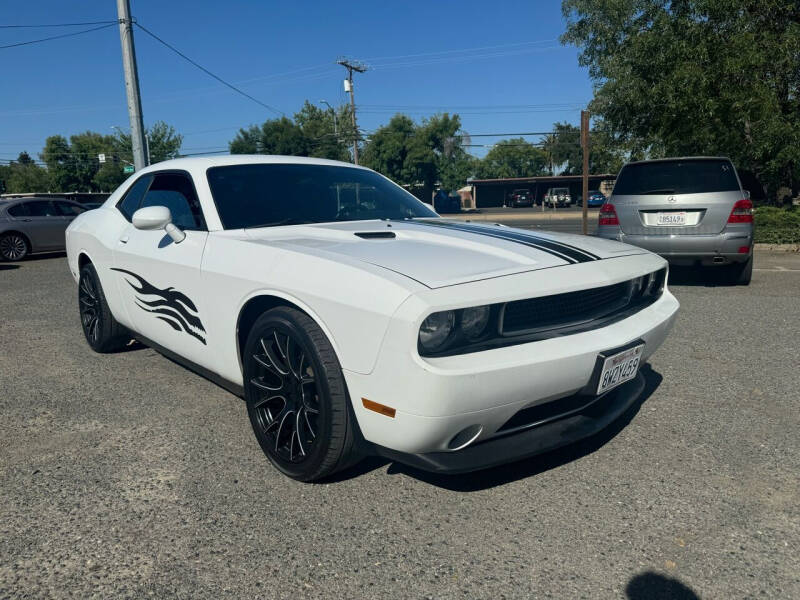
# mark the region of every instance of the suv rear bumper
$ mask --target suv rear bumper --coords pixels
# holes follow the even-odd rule
[[[644,248],[665,258],[672,265],[690,265],[698,263],[705,265],[720,265],[746,262],[752,255],[752,247],[753,241],[752,228],[740,231],[726,231],[720,234],[704,235],[628,235],[621,231],[619,227],[599,226],[596,233],[597,236],[622,242]],[[743,248],[748,248],[747,252],[739,252]]]

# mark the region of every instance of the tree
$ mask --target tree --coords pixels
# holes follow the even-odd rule
[[[370,137],[369,141],[365,146],[362,156],[362,163],[400,184],[410,184],[409,174],[406,170],[409,143],[416,130],[416,124],[406,115],[397,114],[385,125],[377,129]]]
[[[16,161],[12,161],[9,165],[0,167],[0,179],[3,183],[4,193],[26,193],[47,192],[50,186],[50,178],[47,170],[35,163],[28,153],[23,151],[19,155]]]
[[[309,156],[310,144],[300,127],[290,119],[285,116],[278,119],[268,120],[259,128],[255,125],[247,129],[241,129],[234,140],[229,145],[232,154],[247,153],[255,153],[275,155]]]
[[[514,138],[496,143],[479,164],[477,170],[479,177],[488,179],[497,178],[530,177],[546,174],[547,156],[545,152],[522,138]]]
[[[150,128],[146,129],[146,138],[149,152],[150,164],[160,162],[178,157],[183,138],[173,127],[162,121],[157,121]],[[117,155],[126,162],[133,163],[131,136],[117,127],[115,143]]]
[[[587,67],[597,89],[590,108],[607,122],[611,132],[637,156],[692,155],[728,155],[739,166],[753,171],[769,188],[773,197],[781,185],[790,186],[795,194],[800,186],[800,74],[797,61],[800,50],[800,4],[793,0],[657,0],[564,0],[561,7],[568,24],[561,41],[580,47],[580,64]]]
[[[306,100],[302,108],[294,115],[294,121],[300,128],[307,141],[309,156],[328,159],[346,161],[350,161],[349,143],[352,139],[352,120],[349,106],[343,105],[336,110],[330,109],[324,109],[312,104]]]

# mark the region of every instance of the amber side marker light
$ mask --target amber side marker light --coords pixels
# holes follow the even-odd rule
[[[376,412],[388,417],[393,418],[395,417],[396,411],[395,409],[372,401],[362,397],[362,402],[364,407],[369,410]]]

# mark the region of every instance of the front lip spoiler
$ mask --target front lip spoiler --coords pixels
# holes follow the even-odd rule
[[[378,446],[374,449],[379,455],[425,471],[456,474],[480,470],[523,459],[553,450],[591,436],[601,431],[625,413],[641,395],[647,385],[641,370],[633,380],[615,389],[575,414],[515,433],[487,440],[454,452],[438,452],[422,454],[409,454]]]

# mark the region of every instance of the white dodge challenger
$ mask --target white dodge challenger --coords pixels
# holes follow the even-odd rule
[[[369,169],[332,161],[274,156],[175,159],[148,167],[131,176],[100,208],[79,215],[66,233],[69,268],[78,283],[79,312],[86,340],[97,353],[118,350],[135,338],[245,398],[254,434],[271,463],[287,476],[306,481],[322,478],[372,452],[435,472],[465,472],[528,457],[594,434],[625,412],[645,388],[640,368],[667,336],[680,305],[666,287],[667,264],[662,258],[642,249],[598,238],[527,231],[497,225],[445,220],[400,187]]]

